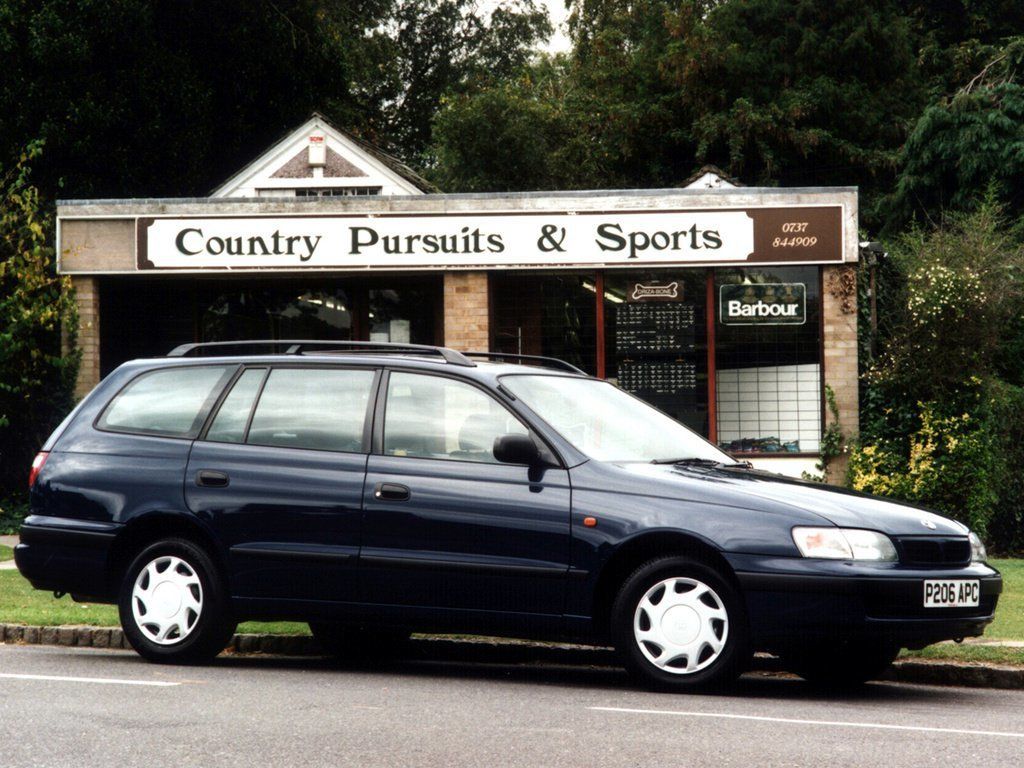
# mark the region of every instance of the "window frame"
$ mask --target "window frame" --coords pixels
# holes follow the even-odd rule
[[[315,451],[321,453],[352,455],[369,455],[372,442],[373,424],[382,371],[379,366],[344,364],[281,363],[254,362],[240,365],[239,369],[222,392],[215,405],[208,415],[202,430],[196,438],[211,445],[238,446],[276,450],[301,451]],[[248,442],[249,432],[267,383],[274,370],[349,370],[373,373],[365,412],[360,447],[360,451],[343,451],[330,449],[257,444]],[[234,443],[208,440],[207,435],[224,403],[234,386],[245,371],[263,369],[265,373],[251,405],[244,432],[242,442]]]
[[[236,379],[241,365],[236,363],[211,363],[159,366],[140,371],[121,386],[109,399],[93,420],[92,427],[97,431],[105,433],[153,437],[168,439],[193,441],[206,431],[211,415],[219,406],[223,396]],[[192,429],[186,434],[170,434],[162,431],[118,428],[104,424],[105,417],[117,400],[141,378],[167,371],[178,371],[192,368],[222,368],[224,372],[200,407],[192,423]]]
[[[445,372],[405,367],[389,367],[383,370],[378,385],[377,404],[375,409],[371,453],[390,459],[403,459],[494,467],[498,466],[519,467],[526,466],[521,464],[508,464],[504,462],[484,462],[472,460],[415,456],[397,456],[385,453],[383,449],[386,420],[388,387],[392,373],[407,373],[432,378],[452,380],[474,388],[495,402],[526,429],[527,433],[538,445],[542,459],[554,468],[564,468],[565,464],[559,455],[549,443],[525,417],[517,412],[499,396],[500,392],[472,379]]]

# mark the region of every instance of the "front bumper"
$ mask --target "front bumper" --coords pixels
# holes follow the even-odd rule
[[[955,568],[906,568],[896,564],[869,564],[796,558],[773,558],[745,555],[728,556],[744,593],[753,639],[763,647],[789,643],[838,639],[871,638],[897,643],[902,647],[917,648],[941,641],[981,635],[993,618],[1002,586],[1002,578],[996,570],[984,564]],[[923,603],[923,582],[927,579],[977,579],[980,583],[980,606],[965,608],[924,608]]]
[[[37,589],[108,599],[113,597],[108,578],[108,557],[120,524],[37,516],[29,516],[20,528],[20,542],[14,549],[15,562],[22,575]]]

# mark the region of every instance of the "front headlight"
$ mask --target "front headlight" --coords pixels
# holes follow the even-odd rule
[[[897,554],[891,541],[886,535],[873,531],[858,529],[797,527],[792,530],[793,539],[802,556],[810,558],[843,559],[878,561],[897,561]]]
[[[987,552],[985,546],[979,536],[973,532],[969,532],[969,540],[971,547],[971,562],[985,563],[987,559]]]

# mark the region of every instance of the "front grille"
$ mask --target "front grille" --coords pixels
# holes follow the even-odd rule
[[[970,562],[971,554],[971,547],[967,538],[933,537],[913,537],[897,537],[897,543],[900,550],[901,560],[904,564],[926,566],[966,565]]]

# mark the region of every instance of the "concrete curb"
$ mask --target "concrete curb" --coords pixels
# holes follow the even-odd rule
[[[486,638],[461,638],[457,640],[440,636],[425,636],[412,640],[402,657],[416,660],[453,661],[498,664],[550,664],[568,666],[617,666],[617,660],[612,649],[562,644],[542,643]],[[989,664],[907,660],[897,662],[883,679],[907,683],[1005,689],[1024,689],[1024,668]],[[121,628],[83,626],[38,627],[16,624],[0,624],[0,643],[117,649],[131,649]],[[307,635],[235,634],[225,650],[230,654],[259,654],[302,657],[326,655],[312,636]],[[754,660],[752,671],[776,673],[784,672],[777,658],[759,655]]]

